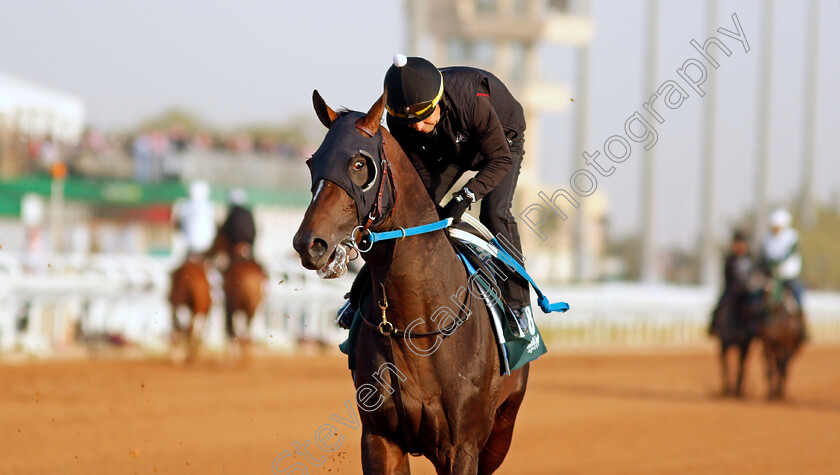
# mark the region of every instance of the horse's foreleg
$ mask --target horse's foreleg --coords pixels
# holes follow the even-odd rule
[[[521,395],[517,401],[508,401],[497,410],[494,420],[492,430],[487,442],[481,452],[479,458],[478,474],[490,474],[496,471],[505,459],[511,444],[516,415],[521,404],[522,399]]]
[[[232,341],[236,338],[236,334],[234,324],[234,318],[235,309],[226,300],[225,313],[225,327],[228,338]]]
[[[401,450],[398,444],[381,436],[363,430],[362,439],[362,466],[364,474],[410,474],[409,455]]]
[[[171,316],[172,320],[172,329],[170,337],[170,344],[169,349],[170,359],[175,363],[178,359],[177,353],[181,342],[183,341],[183,336],[178,317],[178,311],[179,307],[173,303]]]
[[[490,435],[480,453],[478,474],[489,474],[495,472],[503,462],[507,454],[511,444],[515,421],[517,415],[525,394],[529,370],[529,364],[519,370],[519,382],[517,386],[495,413],[493,424]]]
[[[249,314],[247,315],[243,315],[242,324],[240,327],[242,336],[239,337],[242,352],[241,356],[243,365],[250,361],[252,354],[251,324],[253,318],[253,314]]]
[[[442,469],[438,467],[438,473],[445,474],[477,474],[479,467],[479,451],[477,447],[465,444],[460,444],[456,449],[454,456],[446,468]]]
[[[785,350],[784,354],[778,358],[778,375],[776,391],[776,396],[780,399],[784,398],[785,386],[786,382],[787,370],[788,364],[792,356],[792,352]]]
[[[734,392],[735,396],[740,397],[742,396],[742,388],[743,380],[745,372],[745,363],[746,359],[749,349],[749,341],[745,344],[739,345],[739,363],[738,372]]]
[[[190,322],[186,330],[187,340],[187,361],[190,362],[194,361],[198,351],[198,347],[200,346],[204,320],[206,315],[196,313],[191,316]]]
[[[731,388],[729,378],[727,355],[727,349],[721,341],[720,358],[721,366],[722,388],[722,394],[725,396],[731,394]]]
[[[775,396],[775,388],[776,358],[774,351],[774,349],[770,343],[765,341],[764,344],[764,353],[766,365],[767,380],[768,388],[767,399],[772,400]]]

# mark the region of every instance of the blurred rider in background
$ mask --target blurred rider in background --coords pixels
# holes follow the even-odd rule
[[[747,284],[748,279],[754,268],[754,262],[751,256],[747,236],[741,230],[736,230],[733,234],[730,251],[725,258],[724,271],[724,291],[719,300],[717,305],[712,313],[712,319],[707,333],[714,336],[718,331],[719,314],[724,306],[733,303],[739,315],[747,318],[748,312],[747,306],[749,295]]]
[[[175,210],[175,224],[177,229],[182,232],[186,240],[187,254],[187,259],[192,260],[202,258],[204,253],[209,249],[212,243],[215,230],[214,208],[210,198],[210,185],[204,181],[198,180],[190,183],[188,200],[179,204]]]
[[[802,307],[803,288],[799,278],[801,271],[802,262],[799,250],[799,241],[797,231],[791,227],[792,219],[790,213],[784,209],[778,209],[769,216],[770,231],[764,236],[760,256],[760,265],[767,275],[779,281],[792,292],[798,304]]]
[[[247,194],[242,188],[233,188],[228,194],[228,213],[223,223],[219,228],[212,245],[206,254],[209,258],[219,252],[224,252],[230,257],[253,258],[253,249],[256,233],[254,217],[247,205]]]

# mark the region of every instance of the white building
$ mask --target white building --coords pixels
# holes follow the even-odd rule
[[[439,67],[458,65],[474,66],[491,71],[503,81],[523,106],[527,125],[525,147],[527,160],[523,161],[513,212],[516,217],[534,200],[538,189],[550,194],[555,187],[541,179],[542,114],[564,112],[574,97],[568,85],[543,80],[540,69],[540,46],[550,44],[580,49],[589,45],[593,34],[593,25],[588,13],[588,0],[406,0],[409,29],[409,54],[426,57]],[[560,281],[597,279],[601,274],[605,237],[605,217],[607,203],[601,198],[591,197],[585,210],[569,213],[568,220],[555,224],[555,230],[550,239],[541,240],[521,224],[520,233],[530,272],[535,278]],[[579,258],[587,262],[585,268],[575,270]],[[574,238],[575,225],[581,228],[580,237]]]
[[[83,100],[77,96],[53,90],[47,87],[0,72],[0,126],[31,136],[51,136],[55,139],[67,143],[77,143],[81,137],[85,122],[85,110]]]

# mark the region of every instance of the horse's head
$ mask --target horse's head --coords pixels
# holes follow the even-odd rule
[[[346,255],[355,227],[365,224],[379,200],[380,187],[383,179],[384,154],[382,133],[379,129],[384,106],[384,96],[380,98],[366,114],[348,111],[337,113],[327,105],[318,92],[313,91],[313,102],[318,118],[329,130],[320,147],[307,162],[312,176],[311,188],[313,197],[293,241],[294,248],[300,256],[303,266],[309,269],[318,269],[326,277],[339,277],[346,272]],[[393,195],[389,191],[384,200],[392,200]],[[386,211],[378,208],[378,214]]]

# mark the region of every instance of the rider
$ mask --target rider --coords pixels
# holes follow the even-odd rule
[[[770,232],[765,235],[763,240],[760,260],[762,267],[768,275],[778,280],[791,291],[800,307],[802,306],[803,287],[799,280],[802,264],[799,250],[798,233],[791,227],[792,217],[786,209],[779,209],[770,214]]]
[[[439,210],[442,218],[451,217],[456,224],[473,203],[482,200],[479,219],[495,236],[499,236],[512,245],[511,253],[518,261],[522,253],[516,221],[511,212],[512,200],[524,153],[524,132],[526,124],[522,107],[499,79],[487,71],[469,67],[453,67],[438,69],[427,59],[396,54],[384,80],[388,127],[411,161],[431,197],[437,206],[462,175],[469,170],[478,172]],[[523,333],[532,317],[528,282],[517,273],[510,273],[500,286],[504,298],[513,315],[517,333]],[[339,324],[348,328],[354,311],[350,301],[339,311]]]
[[[219,230],[211,248],[207,253],[208,257],[223,249],[221,247],[226,246],[225,252],[231,257],[235,255],[242,257],[251,258],[256,234],[255,223],[252,212],[247,207],[247,194],[242,188],[232,188],[229,193],[228,198],[229,206],[227,215]]]
[[[204,181],[198,180],[191,183],[189,190],[189,199],[177,206],[174,212],[177,229],[185,234],[187,249],[187,260],[194,260],[202,257],[202,254],[211,246],[215,226],[213,205],[210,199],[210,185]]]
[[[495,237],[500,235],[511,244],[518,255],[522,254],[517,224],[511,212],[512,200],[524,153],[525,118],[522,107],[499,79],[489,72],[469,67],[453,67],[438,69],[426,59],[397,54],[384,79],[388,129],[407,154],[435,204],[439,204],[462,175],[469,170],[478,171],[440,210],[441,218],[451,217],[456,224],[472,204],[481,201],[479,219]],[[503,296],[521,329],[527,328],[531,315],[529,285],[519,274],[511,273],[500,285]]]
[[[750,252],[747,235],[740,230],[736,230],[733,234],[730,251],[725,258],[724,271],[724,290],[713,312],[708,331],[710,335],[715,335],[718,331],[717,326],[720,312],[726,303],[732,302],[739,308],[743,309],[749,292],[745,285],[754,264]]]

